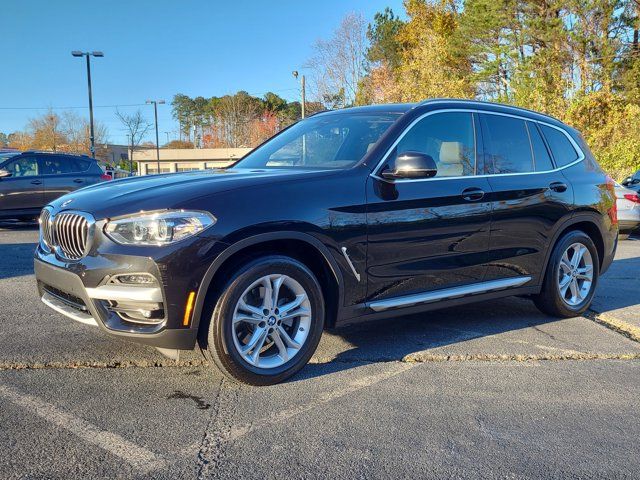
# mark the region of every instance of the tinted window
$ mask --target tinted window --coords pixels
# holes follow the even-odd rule
[[[86,171],[89,168],[90,162],[84,159],[71,157],[42,156],[41,159],[42,170],[43,174],[57,174],[78,173]]]
[[[554,168],[552,160],[542,137],[538,129],[537,125],[531,122],[527,122],[527,125],[534,155],[535,166],[535,170],[539,172],[553,170]]]
[[[10,172],[12,177],[19,177],[34,176],[38,175],[38,166],[36,158],[32,156],[22,157],[6,163],[3,168],[4,169]]]
[[[437,177],[467,176],[475,174],[475,140],[473,118],[471,113],[453,112],[451,113],[441,113],[428,116],[422,119],[407,132],[397,145],[394,157],[408,151],[416,151],[432,156],[438,168]]]
[[[559,130],[545,125],[541,125],[543,133],[551,149],[553,156],[558,167],[567,165],[578,159],[578,154],[566,135]]]
[[[486,157],[486,168],[490,174],[519,173],[533,172],[533,160],[529,137],[524,120],[500,115],[493,115],[481,114],[480,118],[482,127]]]

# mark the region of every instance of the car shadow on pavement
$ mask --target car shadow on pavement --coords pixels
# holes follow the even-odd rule
[[[478,353],[521,353],[539,347],[541,343],[552,349],[571,348],[571,334],[567,331],[568,325],[564,320],[547,316],[539,312],[531,300],[517,297],[509,297],[408,316],[386,319],[325,331],[313,362],[291,380],[298,381],[352,368],[363,363],[402,361],[408,355],[426,351],[431,354],[443,356],[450,354],[464,355]],[[640,256],[629,256],[616,259],[608,271],[600,278],[592,307],[598,314],[625,308],[632,312],[640,311]],[[580,350],[582,345],[573,345],[573,349]],[[500,335],[499,339],[489,338]]]
[[[291,380],[298,381],[352,368],[364,363],[402,361],[406,356],[427,350],[435,355],[445,355],[459,353],[466,354],[473,353],[473,347],[465,348],[462,343],[524,329],[535,329],[541,332],[541,326],[559,321],[559,319],[547,316],[539,312],[530,300],[522,298],[505,298],[407,316],[374,321],[325,331],[315,357],[315,363],[310,364]],[[520,351],[527,342],[517,337],[510,339],[502,338],[491,345],[503,348],[500,353],[508,352],[510,344],[514,351]],[[482,353],[499,353],[486,351]],[[549,334],[539,333],[544,336]]]
[[[5,243],[0,245],[0,257],[3,261],[0,261],[0,280],[27,275],[33,274],[33,263],[32,259],[37,243]]]

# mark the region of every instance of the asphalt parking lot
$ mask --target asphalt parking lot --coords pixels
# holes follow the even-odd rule
[[[392,477],[447,478],[537,478],[580,477],[637,478],[640,471],[640,286],[640,239],[621,242],[614,265],[601,280],[592,311],[584,317],[560,320],[541,315],[527,299],[513,298],[326,332],[312,363],[286,384],[259,389],[230,384],[196,354],[185,355],[177,365],[151,348],[117,341],[52,312],[39,302],[35,290],[31,256],[38,235],[34,225],[0,223],[0,478],[387,478]]]

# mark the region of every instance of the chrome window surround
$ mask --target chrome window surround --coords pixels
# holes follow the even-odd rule
[[[48,223],[50,239],[45,238],[42,225],[40,225],[39,234],[40,245],[46,252],[53,253],[62,260],[69,261],[77,261],[85,257],[92,247],[95,234],[95,220],[93,216],[85,212],[70,210],[66,210],[60,211],[54,214],[52,208],[47,206],[43,210],[49,212]],[[85,247],[80,257],[70,257],[66,255],[56,238],[55,221],[58,214],[68,214],[77,215],[83,218],[87,223],[87,235]],[[52,240],[53,244],[48,243]],[[42,212],[40,217],[42,220]]]
[[[439,181],[457,179],[493,177],[544,174],[562,170],[582,162],[585,158],[584,152],[570,135],[564,129],[546,122],[525,117],[526,116],[468,108],[448,108],[446,109],[436,110],[423,114],[412,122],[394,142],[377,165],[370,176],[384,182],[393,183],[407,183],[431,181]],[[378,175],[384,165],[385,165],[393,151],[408,132],[419,122],[428,116],[451,112],[484,114],[505,116],[550,127],[562,132],[568,139],[578,154],[578,159],[566,165],[550,170],[543,171],[489,174],[444,177],[433,177],[421,179],[396,179],[392,180],[386,179]],[[477,147],[477,137],[476,139],[476,149]],[[476,160],[476,169],[477,167],[477,158]]]

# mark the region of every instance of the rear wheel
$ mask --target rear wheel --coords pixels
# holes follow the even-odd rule
[[[267,385],[281,382],[294,374],[308,362],[318,345],[324,324],[324,303],[320,286],[312,272],[303,264],[291,258],[273,255],[253,260],[238,270],[231,278],[216,302],[208,329],[206,352],[224,374],[236,381],[254,385]]]
[[[541,292],[533,297],[536,306],[543,312],[550,315],[560,317],[570,317],[578,315],[587,310],[591,304],[599,276],[599,261],[597,250],[590,237],[581,231],[572,231],[563,236],[554,247],[547,269]]]

